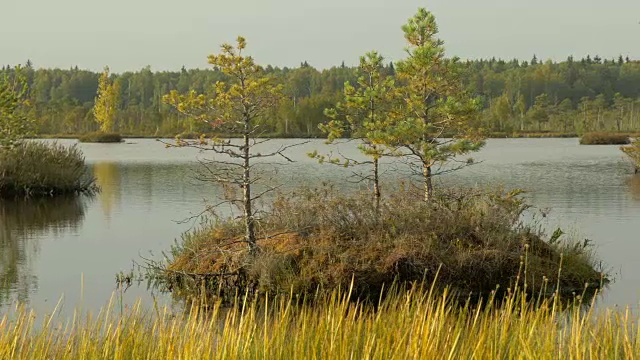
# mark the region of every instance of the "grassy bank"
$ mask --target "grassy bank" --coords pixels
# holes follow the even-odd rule
[[[580,139],[580,145],[624,145],[630,143],[630,138],[629,134],[610,133],[600,132],[593,132],[589,133],[585,133]]]
[[[78,141],[85,143],[120,143],[123,141],[123,137],[117,133],[107,133],[96,132],[84,134],[78,137]]]
[[[447,292],[440,294],[417,289],[388,297],[376,308],[350,301],[336,291],[310,306],[286,295],[270,300],[248,300],[236,297],[231,308],[212,307],[210,312],[200,314],[196,309],[186,314],[175,314],[164,309],[151,313],[136,306],[121,315],[112,309],[82,320],[81,315],[62,323],[50,317],[40,318],[24,310],[15,320],[0,317],[0,358],[6,359],[270,359],[410,359],[634,359],[640,354],[640,336],[637,325],[640,320],[628,311],[617,309],[595,313],[574,307],[563,309],[559,301],[536,303],[521,296],[510,296],[503,301],[492,300],[481,306],[455,304]]]
[[[595,270],[590,248],[585,243],[577,244],[561,241],[561,231],[549,238],[538,232],[535,227],[520,223],[520,215],[527,207],[516,194],[453,191],[441,194],[429,203],[414,200],[420,197],[410,191],[400,191],[385,199],[378,212],[369,194],[341,195],[327,189],[305,192],[277,200],[269,213],[262,216],[259,228],[258,241],[261,251],[257,256],[249,254],[243,239],[243,225],[237,220],[218,221],[186,234],[174,248],[167,269],[160,268],[160,282],[178,294],[189,296],[206,294],[227,297],[235,295],[236,291],[255,293],[281,293],[312,294],[319,288],[326,291],[348,287],[353,279],[353,295],[360,298],[376,299],[384,287],[396,281],[402,284],[423,280],[432,281],[437,272],[442,283],[461,293],[489,294],[498,284],[503,290],[514,285],[523,262],[527,262],[527,270],[519,280],[527,280],[530,292],[553,291],[556,284],[547,281],[560,273],[558,284],[562,293],[581,292],[587,282],[592,290],[599,286],[604,275]]]
[[[95,190],[94,179],[87,173],[83,154],[74,146],[68,147],[57,144],[47,144],[36,142],[25,142],[12,148],[0,149],[0,197],[36,197],[83,193]]]

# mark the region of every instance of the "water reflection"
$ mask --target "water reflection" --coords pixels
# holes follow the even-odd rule
[[[99,196],[101,205],[106,219],[110,219],[114,206],[117,206],[120,202],[120,176],[117,164],[110,162],[98,162],[93,165],[93,171],[96,183],[101,189]]]
[[[31,293],[37,289],[37,278],[34,272],[33,267],[39,252],[38,235],[49,234],[55,235],[61,231],[77,228],[84,218],[86,198],[68,197],[42,199],[5,201],[0,202],[0,257],[0,306],[16,302],[27,302]]]
[[[629,187],[632,196],[634,200],[640,201],[640,175],[635,175],[631,177],[630,177],[627,183]]]

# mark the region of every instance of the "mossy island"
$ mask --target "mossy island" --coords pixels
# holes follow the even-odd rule
[[[596,261],[587,242],[574,242],[559,230],[548,237],[533,226],[523,224],[519,217],[528,208],[517,192],[483,192],[475,190],[446,191],[427,203],[416,200],[417,194],[407,191],[396,192],[382,201],[379,210],[369,194],[342,195],[329,189],[303,191],[294,196],[281,197],[274,202],[271,211],[262,218],[257,236],[259,251],[253,255],[243,240],[244,226],[239,220],[214,221],[185,235],[173,248],[161,283],[181,296],[198,298],[204,295],[233,299],[236,293],[313,295],[320,289],[327,291],[352,288],[352,296],[362,299],[377,300],[383,290],[394,284],[406,286],[421,281],[449,287],[462,296],[484,296],[526,284],[529,294],[550,296],[557,290],[564,296],[594,292],[608,281],[606,275],[596,268]]]

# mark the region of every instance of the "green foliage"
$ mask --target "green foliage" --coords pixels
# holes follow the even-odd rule
[[[0,197],[31,197],[50,196],[90,192],[94,190],[94,179],[87,172],[83,155],[76,146],[66,147],[61,145],[36,142],[22,142],[10,148],[0,149]]]
[[[325,109],[325,115],[331,120],[319,126],[323,133],[327,134],[328,144],[345,136],[362,141],[358,147],[362,153],[372,159],[373,169],[373,174],[371,178],[374,184],[374,193],[376,198],[380,199],[379,172],[379,159],[386,155],[394,155],[392,151],[386,146],[386,132],[392,122],[392,117],[397,110],[400,98],[392,77],[384,74],[383,57],[374,51],[368,53],[360,58],[360,64],[359,68],[360,76],[355,86],[348,82],[344,84],[343,100],[337,103],[334,108]],[[358,163],[350,159],[340,159],[314,153],[308,154],[322,162],[326,161],[336,164],[340,164],[346,167]]]
[[[114,131],[114,124],[119,102],[119,93],[120,91],[118,82],[111,83],[109,68],[105,67],[104,71],[100,76],[98,83],[98,89],[93,110],[95,120],[100,126],[100,130],[104,133],[110,133]]]
[[[385,136],[385,143],[407,149],[408,155],[415,158],[418,162],[425,180],[425,201],[434,196],[431,181],[433,165],[447,163],[456,156],[479,150],[485,144],[478,128],[474,126],[480,104],[466,95],[462,81],[463,67],[458,58],[445,58],[444,42],[437,37],[438,29],[433,14],[424,9],[419,9],[418,13],[407,22],[402,28],[408,44],[407,50],[408,58],[397,63],[397,78],[404,85],[401,89],[404,100],[403,110]]]
[[[115,133],[91,132],[93,133],[87,133],[82,135],[77,139],[81,142],[86,143],[120,143],[124,141],[121,135],[117,133]]]
[[[585,133],[580,139],[580,144],[585,145],[620,145],[629,144],[630,142],[629,135],[625,134],[607,133],[599,132]]]
[[[240,292],[313,294],[319,287],[324,290],[352,287],[354,294],[360,297],[377,299],[382,289],[395,281],[404,284],[424,280],[428,283],[435,279],[463,293],[488,294],[499,284],[502,290],[526,279],[529,291],[537,293],[546,289],[551,292],[556,284],[545,282],[559,275],[560,291],[566,294],[582,291],[586,282],[592,290],[600,285],[602,274],[595,270],[590,248],[582,243],[578,246],[559,238],[562,234],[557,232],[551,237],[552,244],[535,227],[522,224],[519,217],[527,207],[517,193],[462,191],[438,192],[430,202],[415,202],[415,193],[407,190],[393,193],[378,206],[371,197],[360,194],[344,196],[327,189],[317,191],[301,191],[298,195],[279,198],[273,205],[271,211],[263,216],[257,237],[262,251],[256,258],[249,258],[246,250],[236,242],[242,233],[241,223],[236,220],[218,221],[189,233],[175,246],[165,281],[177,294],[195,294],[206,288],[209,294],[233,295],[241,288]],[[528,260],[525,274],[518,275],[524,258]],[[217,277],[222,272],[231,277]]]
[[[463,87],[471,96],[480,98],[482,109],[476,122],[488,131],[505,133],[542,131],[549,132],[578,133],[597,131],[634,132],[640,131],[640,87],[636,86],[640,78],[640,62],[628,60],[622,62],[609,60],[576,59],[570,58],[562,62],[540,61],[535,65],[520,60],[484,59],[463,61],[459,64],[464,69]],[[146,67],[137,71],[130,71],[110,77],[120,83],[120,105],[114,130],[128,135],[145,136],[173,136],[181,132],[198,133],[211,131],[208,125],[194,121],[183,121],[171,107],[163,104],[161,96],[174,89],[183,94],[193,90],[200,94],[209,91],[209,84],[228,79],[220,69],[187,69],[155,72]],[[333,106],[343,98],[343,86],[346,81],[357,87],[358,67],[335,66],[327,69],[317,69],[305,63],[295,68],[267,66],[264,71],[284,87],[285,98],[264,122],[265,134],[290,137],[315,137],[323,135],[317,125],[326,121],[322,110]],[[29,110],[29,117],[36,122],[34,131],[40,134],[79,134],[99,130],[92,111],[100,74],[76,68],[66,69],[35,69],[21,68],[29,88],[29,100],[33,105]],[[544,93],[548,98],[549,122],[537,123],[529,113],[533,108],[537,96]],[[382,72],[395,78],[395,64],[386,63]],[[504,117],[505,109],[501,97],[505,97],[513,108],[509,117]],[[0,77],[13,73],[12,69],[0,68]]]
[[[9,68],[4,71],[4,74],[0,73],[0,148],[12,147],[24,138],[31,135],[32,125],[32,121],[27,112],[29,105],[29,90],[27,80],[22,71],[20,66],[13,68]]]

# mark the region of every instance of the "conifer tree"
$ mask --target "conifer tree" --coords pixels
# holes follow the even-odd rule
[[[445,171],[454,171],[469,164],[454,157],[478,150],[485,144],[480,133],[472,124],[478,115],[479,103],[466,95],[462,81],[462,65],[457,57],[445,58],[444,42],[437,37],[438,29],[434,15],[422,7],[402,28],[408,45],[406,49],[408,58],[396,64],[398,81],[403,84],[403,105],[399,117],[390,130],[391,137],[387,137],[387,143],[403,148],[418,167],[418,172],[422,175],[424,183],[424,200],[429,201],[433,195],[433,177],[442,171],[435,171],[434,166],[447,164],[453,161],[458,161],[457,165],[449,166]]]
[[[241,204],[245,229],[245,240],[251,253],[255,254],[259,250],[256,239],[256,211],[252,203],[262,195],[252,193],[252,186],[258,179],[252,171],[255,159],[276,156],[280,156],[290,161],[283,151],[294,145],[284,146],[272,151],[262,153],[254,151],[254,146],[268,140],[259,138],[262,133],[262,122],[282,98],[282,86],[274,83],[274,79],[266,74],[261,66],[255,63],[253,58],[244,54],[247,42],[243,37],[238,37],[236,45],[223,44],[221,53],[208,56],[209,64],[221,70],[228,78],[227,82],[218,81],[204,93],[200,94],[193,90],[186,94],[181,94],[174,90],[164,97],[164,102],[171,105],[181,113],[188,117],[207,124],[217,131],[230,134],[239,134],[243,139],[239,142],[215,137],[211,138],[202,137],[195,141],[178,139],[177,146],[189,146],[228,157],[229,161],[214,159],[210,162],[213,166],[207,168],[208,179],[226,185],[238,186],[242,191],[242,199],[232,199],[231,202]]]
[[[381,157],[393,153],[384,145],[386,138],[385,131],[391,123],[392,116],[398,105],[399,96],[393,78],[383,74],[384,68],[383,57],[376,52],[372,51],[361,57],[359,68],[360,76],[354,87],[349,81],[345,83],[343,93],[343,101],[337,103],[335,107],[326,109],[325,114],[331,121],[319,126],[322,131],[328,135],[328,144],[339,138],[347,136],[362,142],[358,147],[362,153],[371,159],[370,163],[373,167],[371,176],[364,178],[372,181],[374,196],[378,207],[381,199],[379,163]],[[359,164],[349,159],[341,159],[328,157],[315,153],[309,154],[322,162],[326,161],[347,166],[351,164]]]

